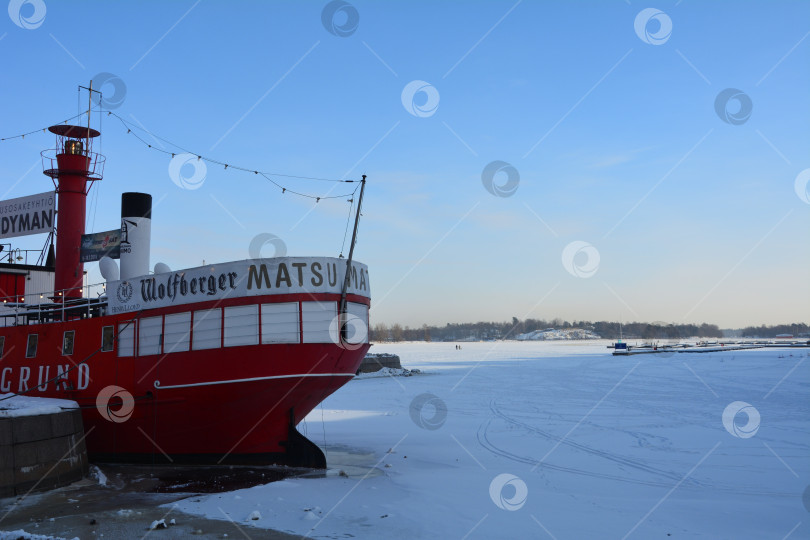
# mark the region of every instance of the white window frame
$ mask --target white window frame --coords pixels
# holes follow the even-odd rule
[[[118,332],[117,336],[118,342],[118,357],[134,357],[136,350],[137,321],[135,320],[118,322]]]
[[[200,350],[208,350],[222,347],[222,308],[213,308],[211,309],[196,310],[192,312],[192,339],[191,350],[195,351]],[[216,328],[218,337],[215,341],[213,337],[206,338],[202,344],[199,340],[200,333],[210,331],[206,328],[209,327],[213,331],[213,327],[209,321],[216,321]]]
[[[223,324],[224,330],[223,345],[226,347],[255,345],[259,344],[259,304],[249,304],[247,305],[230,306],[224,308],[224,313]],[[252,326],[253,328],[253,334],[246,330]],[[252,317],[252,322],[250,319],[246,320],[240,320],[246,317]],[[231,322],[240,321],[240,324],[230,324]]]
[[[141,318],[138,330],[138,355],[143,356],[160,355],[162,352],[163,330],[163,315],[157,315],[159,316]],[[147,352],[144,352],[144,343],[147,343]],[[152,343],[155,339],[157,343]],[[156,333],[153,331],[157,329]]]
[[[261,304],[261,344],[289,343],[300,343],[300,307],[298,302],[281,302],[277,303]],[[283,321],[271,320],[279,318],[285,319],[288,314],[290,315],[288,321]],[[281,326],[282,331],[272,331],[280,329]]]
[[[163,350],[164,354],[189,351],[191,346],[191,325],[192,315],[190,311],[168,314],[164,315],[163,330]],[[172,327],[185,323],[185,334],[178,339],[173,339],[179,332],[174,332]]]
[[[337,302],[333,301],[321,302],[316,301],[312,302],[301,302],[301,314],[303,333],[303,343],[331,343],[338,344],[339,340],[337,318]]]

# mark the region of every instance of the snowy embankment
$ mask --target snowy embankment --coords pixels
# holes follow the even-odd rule
[[[451,344],[393,344],[373,347],[373,352],[396,352],[405,367],[422,371],[414,376],[355,379],[331,396],[298,427],[314,441],[368,455],[371,474],[340,474],[340,464],[324,478],[293,479],[222,494],[193,497],[177,504],[179,509],[217,519],[231,519],[243,526],[272,528],[314,537],[405,538],[808,538],[810,534],[810,362],[807,349],[720,352],[703,355],[645,355],[638,357],[612,357],[604,342],[505,342],[465,344],[460,352]]]
[[[43,414],[53,414],[61,412],[66,409],[75,409],[79,407],[75,401],[59,399],[38,397],[34,397],[23,395],[4,394],[0,393],[0,418],[42,415]]]
[[[518,341],[536,341],[573,340],[584,340],[601,339],[600,336],[587,329],[572,328],[570,329],[556,329],[550,328],[543,330],[536,330],[528,333],[520,334],[514,338]]]
[[[66,538],[47,535],[42,535],[26,532],[25,530],[19,529],[20,530],[8,531],[0,531],[0,540],[67,540]],[[79,540],[78,536],[71,539],[72,540]]]

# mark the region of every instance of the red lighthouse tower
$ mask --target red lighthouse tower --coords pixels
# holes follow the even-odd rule
[[[54,283],[57,297],[68,298],[82,297],[83,277],[83,265],[80,258],[81,237],[85,232],[86,197],[94,181],[102,180],[105,157],[92,151],[93,140],[100,135],[99,131],[87,127],[68,125],[56,125],[48,128],[56,137],[56,148],[42,152],[44,174],[52,178],[58,197],[56,234],[57,239]]]

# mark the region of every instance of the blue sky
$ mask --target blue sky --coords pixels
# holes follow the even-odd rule
[[[372,322],[422,324],[535,317],[717,323],[724,327],[809,320],[810,208],[802,172],[810,167],[810,2],[517,2],[196,2],[12,2],[8,10],[23,16],[0,20],[0,136],[6,137],[55,123],[78,112],[77,87],[104,73],[115,74],[127,91],[112,110],[128,122],[213,159],[266,171],[327,178],[370,177],[356,257],[370,266],[373,299]],[[89,202],[88,232],[117,228],[121,191],[146,191],[155,197],[152,259],[178,268],[247,257],[251,238],[269,232],[282,238],[290,255],[339,254],[349,205],[343,200],[314,202],[283,193],[261,177],[209,164],[199,189],[181,189],[168,175],[170,157],[145,148],[112,117],[102,117],[105,178]],[[48,134],[0,142],[2,199],[46,191],[50,181],[40,172],[39,152],[54,145]],[[287,187],[316,195],[346,193],[353,185],[279,179]],[[509,164],[519,177],[500,171],[491,184],[517,188],[498,197],[485,189],[481,172],[494,160]],[[716,106],[717,96],[731,87],[743,96]],[[45,238],[27,237],[14,246],[39,248]],[[333,33],[323,24],[323,11],[335,11]],[[121,97],[110,82],[102,87],[106,98]],[[424,91],[402,96],[411,81]],[[179,152],[141,132],[145,140]],[[90,281],[102,281],[91,263]]]

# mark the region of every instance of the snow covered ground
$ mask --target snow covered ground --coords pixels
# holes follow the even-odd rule
[[[0,393],[0,418],[5,418],[59,413],[67,409],[74,409],[79,407],[75,401],[69,400],[51,398],[35,397],[24,395],[19,396],[11,394]]]
[[[353,380],[324,402],[300,427],[315,443],[346,447],[365,456],[374,473],[342,475],[335,469],[325,478],[291,479],[239,491],[192,498],[176,503],[181,510],[218,519],[231,519],[243,527],[266,527],[322,538],[653,538],[810,538],[810,363],[807,349],[763,350],[612,357],[604,341],[466,343],[459,352],[452,343],[378,344],[371,351],[399,353],[403,367],[420,369],[422,373],[408,377],[374,377]]]

